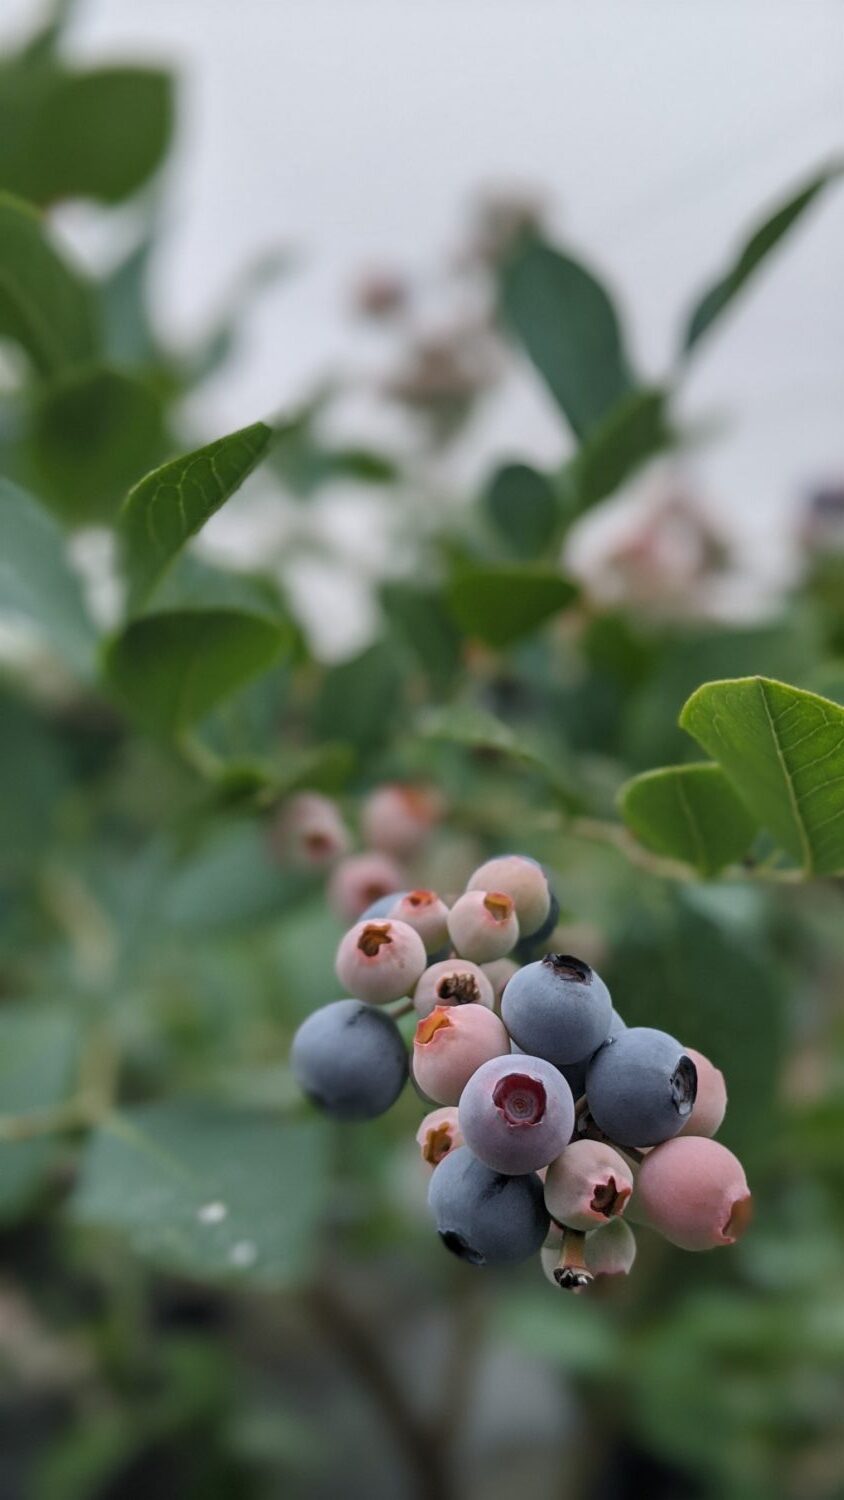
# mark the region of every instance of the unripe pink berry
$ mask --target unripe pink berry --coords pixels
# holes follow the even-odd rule
[[[416,1140],[420,1147],[423,1162],[432,1169],[452,1150],[463,1144],[463,1137],[459,1126],[457,1106],[445,1106],[429,1112],[422,1121],[416,1134]]]
[[[706,1056],[688,1047],[685,1052],[695,1065],[697,1072],[697,1091],[694,1105],[691,1113],[678,1134],[711,1137],[717,1134],[725,1116],[727,1105],[727,1092],[724,1076]]]
[[[453,945],[460,955],[480,964],[502,958],[512,951],[519,938],[519,926],[512,898],[504,892],[472,890],[464,893],[454,904],[448,916],[448,929]]]
[[[441,1104],[457,1105],[467,1081],[484,1062],[508,1052],[509,1042],[503,1023],[492,1011],[481,1005],[469,1004],[454,1006],[438,1006],[417,1024],[413,1052],[413,1075],[418,1085],[427,1097]]]
[[[677,1136],[657,1146],[645,1156],[638,1171],[634,1201],[638,1217],[680,1248],[695,1251],[734,1243],[749,1225],[751,1210],[751,1197],[742,1165],[735,1156],[720,1143],[703,1136]]]
[[[313,792],[301,792],[287,799],[281,806],[273,823],[270,836],[273,848],[279,859],[302,869],[325,869],[346,853],[350,845],[350,836],[336,803],[321,794]]]
[[[406,922],[419,934],[429,955],[444,948],[448,940],[448,908],[433,890],[417,889],[404,894],[396,903],[389,913],[390,917]]]
[[[345,990],[355,998],[375,1004],[382,1004],[410,994],[424,969],[427,959],[422,941],[417,933],[405,923],[388,919],[383,921],[363,921],[356,924],[345,934],[338,948],[335,967],[338,979]]]
[[[622,1213],[633,1191],[633,1177],[630,1168],[618,1152],[604,1142],[583,1139],[572,1142],[549,1166],[545,1182],[545,1199],[548,1210],[554,1220],[572,1229],[587,1231]]]
[[[402,869],[384,853],[367,852],[342,859],[331,874],[327,889],[327,899],[332,910],[342,921],[353,922],[374,902],[391,893],[401,891],[406,882]]]
[[[493,891],[506,893],[513,899],[521,937],[530,937],[542,927],[548,917],[551,907],[551,894],[546,877],[540,865],[528,857],[519,855],[505,855],[489,860],[474,872],[467,883],[467,891]]]
[[[623,1218],[613,1217],[606,1224],[587,1233],[585,1244],[585,1258],[587,1267],[595,1277],[627,1275],[631,1269],[635,1259],[637,1246],[634,1232]]]
[[[469,1004],[477,1004],[492,1010],[494,1006],[494,994],[490,981],[480,968],[469,960],[455,957],[430,965],[420,979],[413,994],[414,1005],[419,1015],[424,1017],[430,1014],[435,1006],[459,1006]]]
[[[502,996],[506,985],[509,980],[518,970],[519,966],[514,960],[506,957],[481,965],[482,970],[492,985],[496,1008],[499,1009]]]
[[[406,858],[416,853],[426,841],[432,828],[443,816],[443,799],[434,788],[396,783],[388,783],[377,788],[366,798],[361,811],[361,830],[366,843],[377,850],[399,858]]]

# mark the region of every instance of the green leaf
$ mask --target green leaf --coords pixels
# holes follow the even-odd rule
[[[386,739],[395,723],[403,705],[403,673],[401,663],[390,641],[377,642],[355,657],[331,667],[324,677],[314,712],[314,730],[316,737],[349,742],[360,753],[372,750]]]
[[[257,1110],[224,1108],[200,1101],[178,1100],[139,1107],[111,1119],[95,1133],[83,1159],[80,1182],[70,1205],[75,1223],[123,1233],[138,1256],[182,1274],[209,1280],[237,1280],[268,1286],[285,1283],[308,1269],[312,1244],[326,1197],[326,1132],[319,1123],[290,1123]]]
[[[683,342],[683,351],[688,352],[739,294],[764,260],[822,191],[844,173],[844,163],[836,161],[816,174],[760,224],[743,246],[728,270],[698,301],[689,319]]]
[[[529,565],[503,565],[461,564],[454,571],[447,587],[447,600],[453,616],[465,633],[479,638],[493,647],[504,647],[530,633],[549,618],[568,606],[576,596],[575,586],[556,571]]]
[[[65,1012],[25,1002],[4,1004],[0,1012],[0,1115],[18,1117],[34,1114],[62,1103],[72,1092],[78,1056],[76,1029],[72,1017]],[[48,1135],[19,1141],[0,1142],[0,1221],[7,1222],[19,1216],[28,1206],[55,1154],[55,1140]]]
[[[495,528],[516,557],[529,560],[543,554],[553,541],[559,518],[559,508],[554,489],[546,477],[523,462],[504,465],[494,474],[484,497],[485,508]]]
[[[563,484],[571,512],[583,511],[611,494],[647,460],[671,445],[676,439],[667,417],[668,392],[658,388],[642,388],[627,394],[593,427],[573,458],[563,470]]]
[[[435,586],[418,585],[408,580],[382,585],[380,597],[390,625],[437,687],[446,688],[453,679],[459,664],[461,637],[445,605],[442,589]]]
[[[103,656],[106,678],[130,711],[151,731],[174,736],[206,716],[216,704],[275,662],[290,637],[280,624],[256,615],[228,609],[196,609],[154,614],[135,619],[110,641]]]
[[[9,64],[0,75],[0,182],[3,188],[42,206],[67,198],[87,198],[115,204],[136,191],[160,165],[170,145],[174,120],[172,79],[166,73],[150,68],[113,66],[84,71],[72,71],[49,64]]]
[[[807,874],[832,874],[844,871],[844,709],[829,700],[770,679],[753,677],[705,684],[685,704],[679,722],[724,769],[753,815]]]
[[[163,572],[185,544],[232,495],[267,452],[273,435],[270,427],[260,421],[173,460],[144,477],[128,495],[118,520],[129,584],[129,603],[132,610],[144,602]]]
[[[541,749],[536,749],[524,731],[517,733],[495,715],[482,707],[466,703],[428,710],[422,715],[418,725],[418,732],[424,738],[459,745],[471,750],[496,753],[520,763],[541,776],[562,804],[570,809],[579,806],[579,799],[557,764],[552,764]]]
[[[27,204],[5,194],[0,194],[0,338],[11,338],[26,350],[39,374],[54,375],[73,365],[91,360],[96,353],[97,337],[93,300],[88,284],[54,249],[40,216]]]
[[[756,823],[717,764],[701,763],[655,770],[635,777],[622,787],[619,794],[619,806],[625,822],[644,846],[660,854],[692,866],[704,877],[715,875],[723,868],[739,860],[746,852],[756,832]]]
[[[29,703],[3,690],[0,683],[0,785],[14,789],[14,794],[0,797],[0,878],[20,888],[22,872],[40,858],[54,836],[58,809],[68,784],[70,771],[62,746],[43,719],[35,713]],[[4,909],[0,898],[0,916]]]
[[[72,526],[114,520],[127,488],[163,456],[166,446],[162,397],[150,384],[134,376],[112,368],[98,366],[70,372],[38,390],[34,402],[28,452],[32,483],[54,511]]]
[[[583,265],[537,241],[531,241],[519,250],[504,269],[501,296],[505,319],[517,334],[578,437],[592,427],[635,385],[616,312],[604,288]]]
[[[95,632],[86,610],[80,581],[68,562],[66,540],[59,526],[41,506],[21,489],[0,477],[0,613],[22,617],[32,624],[50,646],[80,674],[89,676],[93,666]]]
[[[614,1372],[622,1353],[620,1334],[606,1306],[586,1298],[558,1295],[554,1301],[554,1291],[546,1285],[533,1291],[504,1292],[496,1312],[496,1327],[508,1343],[513,1343],[544,1362],[549,1362],[577,1377],[607,1380]],[[553,1300],[549,1317],[548,1294]]]

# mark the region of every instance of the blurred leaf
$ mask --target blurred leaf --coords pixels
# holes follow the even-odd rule
[[[161,457],[167,446],[162,399],[149,383],[117,369],[99,366],[73,371],[38,389],[33,406],[29,451],[29,464],[33,483],[53,510],[71,525],[114,521],[127,488]]]
[[[66,538],[56,522],[34,499],[5,479],[0,478],[0,616],[8,614],[25,618],[56,652],[84,677],[90,675],[94,659],[95,631],[87,613],[80,581],[68,561]]]
[[[616,312],[604,288],[584,266],[538,241],[527,242],[504,267],[501,300],[506,321],[517,333],[576,434],[581,437],[633,388],[635,383],[624,347]]]
[[[709,762],[655,770],[635,777],[623,786],[619,794],[619,805],[624,821],[646,848],[692,866],[704,877],[715,875],[726,866],[739,860],[746,852],[756,832],[756,823],[719,767]]]
[[[370,750],[385,740],[395,724],[403,706],[403,674],[401,664],[391,643],[381,640],[358,655],[331,668],[326,672],[314,711],[313,729],[316,737],[349,742],[360,752]]]
[[[836,161],[811,177],[799,191],[787,200],[757,228],[746,242],[728,271],[702,296],[690,316],[683,341],[683,348],[687,353],[739,294],[761,264],[820,193],[844,172],[844,164]]]
[[[769,679],[755,677],[704,684],[685,704],[679,722],[724,769],[753,815],[808,874],[832,874],[844,871],[844,709],[829,700]]]
[[[670,446],[675,437],[667,418],[668,392],[657,388],[642,388],[624,395],[592,429],[563,471],[563,486],[571,511],[578,514],[613,493],[646,461]]]
[[[445,606],[442,589],[432,586],[419,585],[407,580],[382,585],[380,593],[381,602],[391,627],[406,645],[437,687],[444,688],[452,681],[459,665],[461,637]]]
[[[0,1010],[0,1116],[26,1116],[61,1104],[72,1093],[78,1057],[78,1040],[73,1018],[66,1012],[25,1002],[18,1004],[5,1003]],[[9,1222],[25,1210],[55,1155],[55,1140],[49,1136],[36,1136],[31,1139],[12,1142],[0,1141],[0,1221]]]
[[[176,735],[208,714],[215,705],[255,675],[267,669],[277,660],[290,635],[279,623],[245,612],[210,608],[154,614],[135,619],[108,643],[104,656],[106,678],[127,707],[147,728],[159,733]]]
[[[270,459],[272,469],[291,494],[307,499],[326,483],[345,480],[369,484],[388,484],[396,480],[400,472],[396,459],[372,449],[354,446],[332,447],[316,434],[315,421],[326,399],[320,395],[287,421],[279,424]]]
[[[272,429],[260,421],[173,460],[145,476],[127,496],[120,515],[119,524],[129,588],[129,605],[133,610],[145,601],[159,578],[184,545],[236,491],[266,453],[272,439]]]
[[[137,1255],[184,1275],[208,1280],[224,1279],[269,1286],[281,1285],[308,1271],[317,1223],[327,1197],[325,1130],[317,1123],[292,1123],[255,1110],[222,1108],[190,1099],[142,1106],[112,1118],[94,1134],[83,1159],[80,1183],[70,1205],[74,1222],[123,1233]]]
[[[418,733],[425,738],[463,746],[470,750],[495,753],[514,760],[539,773],[563,805],[572,809],[579,805],[579,799],[561,768],[562,758],[558,753],[553,762],[541,751],[535,748],[523,730],[517,732],[488,710],[471,704],[455,704],[441,709],[431,708],[423,714],[418,725]]]
[[[309,889],[302,875],[281,868],[273,854],[266,824],[250,818],[226,818],[213,826],[198,848],[179,861],[160,891],[163,919],[167,925],[182,932],[198,933],[210,936],[232,928],[259,924],[275,918]]]
[[[573,584],[556,571],[535,565],[477,565],[461,564],[453,571],[447,587],[447,600],[453,616],[466,634],[477,637],[493,647],[504,647],[524,636],[572,603],[577,592]]]
[[[19,880],[22,868],[43,851],[53,832],[57,804],[68,783],[68,769],[59,744],[30,705],[2,689],[0,684],[0,780],[5,788],[14,788],[14,794],[0,797],[0,875],[11,873],[13,881]]]
[[[537,470],[521,462],[503,465],[493,476],[484,496],[485,508],[495,528],[516,557],[530,560],[544,553],[553,541],[559,518],[559,508],[554,489],[546,477]]]
[[[88,362],[96,353],[97,336],[93,299],[89,285],[54,248],[39,215],[27,204],[5,194],[0,194],[0,338],[7,337],[24,346],[39,374],[58,374],[71,365]]]
[[[70,71],[51,62],[34,64],[15,60],[0,72],[0,186],[42,206],[67,198],[89,198],[112,205],[136,191],[159,166],[169,148],[173,127],[173,87],[170,75],[151,68],[112,66],[85,71]]]
[[[550,1361],[575,1376],[605,1378],[612,1375],[622,1352],[621,1343],[607,1308],[585,1298],[554,1292],[553,1288],[544,1283],[536,1292],[524,1291],[505,1295],[499,1306],[497,1321],[501,1333],[534,1356]]]
[[[353,768],[354,756],[350,746],[325,742],[309,750],[293,751],[274,758],[244,756],[227,761],[221,768],[213,783],[213,796],[223,805],[235,806],[257,799],[262,806],[300,789],[336,792],[346,783]]]
[[[132,248],[97,283],[97,294],[102,322],[104,350],[108,358],[118,363],[135,367],[151,367],[161,363],[162,355],[151,320],[148,303],[147,281],[151,259],[156,243],[158,225],[153,221]]]
[[[274,579],[261,574],[231,570],[215,564],[191,551],[183,551],[173,561],[156,587],[156,611],[201,608],[227,608],[240,609],[272,618],[287,619],[287,610]]]

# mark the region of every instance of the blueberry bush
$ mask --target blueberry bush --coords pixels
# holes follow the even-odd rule
[[[454,277],[472,312],[443,334],[418,333],[411,282],[384,270],[361,281],[354,314],[393,352],[377,396],[402,417],[400,442],[351,441],[337,418],[344,382],[305,393],[297,410],[265,409],[234,433],[202,429],[203,383],[223,377],[248,308],[289,257],[263,253],[204,336],[177,346],[157,323],[149,292],[178,108],[173,77],[121,61],[83,68],[65,58],[64,7],[0,68],[0,766],[0,1490],[11,1499],[168,1496],[473,1496],[521,1483],[537,1496],[678,1495],[819,1500],[839,1494],[844,1354],[844,940],[844,498],[833,486],[804,516],[797,582],[752,619],[724,604],[743,588],[729,541],[687,492],[683,455],[718,434],[683,414],[686,372],[842,171],[834,162],[786,190],[678,313],[676,356],[658,381],[643,372],[614,299],[596,271],[550,240],[540,205],[511,195],[479,207]],[[338,482],[371,499],[380,539],[365,572],[376,620],[368,644],[326,661],[302,608],[301,567],[331,545],[319,509]],[[541,471],[519,453],[464,494],[444,462],[508,371],[528,365],[560,415],[560,463]],[[599,564],[583,565],[575,538],[615,495],[653,473],[667,474],[657,503]],[[690,1180],[745,1198],[754,1198],[754,1222],[727,1254],[693,1255],[715,1232],[682,1197]],[[286,516],[285,543],[234,563],[204,530],[223,507],[247,529],[259,508]],[[585,1038],[555,1054],[528,974],[549,953],[576,956],[543,975],[566,989]],[[75,249],[61,206],[76,199],[121,220],[120,254],[103,268]],[[416,1022],[418,1054],[445,1030],[458,1035],[459,1064],[414,1063],[428,1106],[404,1086]],[[531,1120],[539,1090],[550,1099],[538,1161],[499,1134],[503,1116]],[[501,878],[514,848],[547,872],[557,905]],[[705,1129],[676,1135],[678,1088],[694,1074]],[[627,1085],[659,1063],[661,1089],[646,1120]],[[598,971],[609,988],[586,1014],[573,992]],[[599,1125],[567,1145],[583,1089]],[[586,1297],[554,1295],[550,1281],[596,1280]],[[462,1259],[441,1254],[425,1203],[430,1181],[433,1216]],[[491,1179],[503,1211],[486,1215]]]

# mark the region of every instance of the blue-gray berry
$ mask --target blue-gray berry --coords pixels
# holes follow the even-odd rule
[[[458,1257],[476,1266],[517,1263],[539,1252],[548,1231],[550,1220],[544,1201],[542,1183],[535,1173],[515,1177],[498,1173],[481,1163],[465,1145],[448,1153],[433,1172],[429,1188],[428,1203],[444,1246]]]
[[[383,1011],[355,999],[342,999],[324,1006],[311,1014],[296,1031],[291,1050],[291,1068],[302,1091],[325,1112],[343,1120],[361,1120],[373,1118],[386,1112],[400,1095],[408,1075],[408,1059],[406,1047],[395,1021]]]
[[[511,1036],[525,1052],[544,1058],[560,1067],[583,1060],[597,1050],[609,1035],[612,1019],[612,1005],[609,992],[598,974],[583,961],[568,955],[549,954],[517,971],[507,984],[501,1003],[502,1016]]]
[[[633,1147],[649,1147],[660,1143],[676,1135],[693,1109],[696,1095],[697,1077],[695,1065],[678,1041],[665,1032],[648,1027],[630,1027],[602,1046],[591,1060],[587,1071],[586,1094],[590,1115],[600,1130],[617,1144]]]

